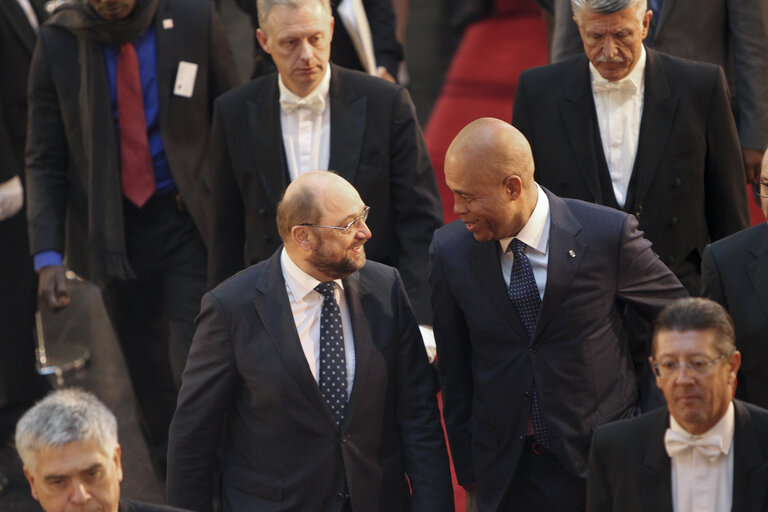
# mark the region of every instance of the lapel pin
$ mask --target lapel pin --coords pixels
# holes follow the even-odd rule
[[[162,20],[162,25],[165,30],[172,29],[174,26],[173,19],[171,18],[167,18]]]
[[[576,256],[575,252],[573,250],[569,250],[568,253],[569,254],[571,258],[575,258]]]

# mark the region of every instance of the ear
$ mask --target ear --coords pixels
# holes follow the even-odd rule
[[[332,41],[334,30],[335,23],[335,19],[332,15],[331,17],[330,26],[330,40]]]
[[[510,201],[516,201],[520,196],[522,192],[523,186],[522,179],[518,176],[514,175],[510,175],[505,178],[503,185],[505,188],[505,192],[507,196]]]
[[[35,487],[35,480],[33,475],[25,465],[23,469],[24,474],[30,486],[30,491],[32,496],[35,500],[40,501]]]
[[[291,232],[291,237],[294,243],[302,250],[306,252],[310,251],[312,247],[312,243],[310,233],[310,228],[306,226],[297,225],[292,227]]]
[[[267,34],[259,27],[256,32],[256,36],[259,43],[262,48],[266,53],[271,54],[270,46]]]
[[[648,33],[651,19],[653,15],[653,11],[649,9],[650,10],[647,10],[643,17],[642,22],[643,29],[642,34],[643,41],[646,37]]]
[[[123,476],[121,461],[121,448],[119,444],[115,446],[115,451],[113,455],[113,460],[117,473],[117,478],[119,482],[122,482]]]
[[[653,368],[654,362],[653,357],[649,357],[648,360],[652,370],[655,380],[657,387],[661,390],[663,389],[661,383],[660,378],[656,374]]]
[[[729,383],[733,385],[735,382],[738,370],[741,364],[741,354],[737,349],[728,359],[728,364],[730,368],[729,375]]]

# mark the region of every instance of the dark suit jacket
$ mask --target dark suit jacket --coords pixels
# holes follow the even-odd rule
[[[118,512],[183,512],[182,509],[161,505],[139,502],[127,499],[128,498],[121,498],[119,504]]]
[[[588,512],[673,512],[671,474],[671,463],[664,446],[664,434],[669,425],[669,414],[665,406],[642,416],[610,424],[600,428],[595,432],[590,455],[588,475],[587,508]],[[734,399],[735,416],[733,493],[732,512],[747,512],[768,511],[768,411]]]
[[[663,2],[659,20],[652,19],[653,27],[645,41],[648,46],[665,53],[689,59],[717,64],[724,68],[727,76],[742,146],[762,150],[768,145],[768,54],[765,50],[768,46],[768,4],[763,0],[671,0]],[[583,45],[574,21],[569,0],[554,0],[555,16],[551,54],[553,63],[578,54],[583,54]]]
[[[355,187],[371,210],[367,223],[374,236],[365,246],[369,259],[397,267],[402,276],[420,323],[431,323],[427,277],[428,249],[433,231],[442,225],[441,203],[424,139],[408,92],[403,88],[363,74],[332,66],[329,96],[331,112],[330,169],[335,170]],[[209,284],[213,286],[245,267],[269,257],[280,244],[276,223],[276,207],[290,180],[280,126],[279,90],[276,73],[253,81],[224,95],[217,101],[214,118],[211,177],[211,243],[209,247]]]
[[[651,251],[649,242],[638,232],[635,218],[617,211],[579,201],[561,199],[549,193],[551,219],[547,279],[542,305],[532,341],[509,298],[500,268],[498,242],[477,242],[459,220],[436,231],[431,248],[434,324],[443,393],[445,422],[458,481],[461,485],[477,482],[478,511],[495,511],[517,466],[526,430],[530,397],[535,380],[539,406],[555,453],[563,466],[573,473],[584,477],[591,434],[594,427],[635,413],[637,392],[623,325],[623,304],[632,306],[650,319],[671,300],[685,295],[682,285]]]
[[[35,370],[33,327],[37,302],[36,297],[37,283],[29,248],[25,207],[18,214],[0,221],[0,323],[2,330],[0,337],[0,408],[9,405],[30,403],[39,396],[42,388],[34,381],[40,378]],[[36,40],[36,34],[18,3],[14,0],[0,2],[0,84],[0,184],[18,175],[24,184],[24,154],[27,120],[27,75]],[[0,425],[0,438],[12,430],[16,418],[5,415],[9,421]],[[42,1],[34,0],[30,3],[41,21],[45,19]]]
[[[742,353],[742,365],[739,372],[737,396],[762,407],[768,407],[768,336],[768,223],[762,223],[710,245],[705,249],[702,274],[703,280],[702,294],[718,302],[728,310],[734,321],[737,347]]]
[[[343,280],[354,336],[356,368],[352,392],[341,427],[337,427],[308,365],[293,320],[278,250],[271,258],[241,272],[205,295],[170,432],[167,491],[170,504],[206,511],[211,510],[213,470],[225,420],[221,490],[224,511],[340,511],[344,501],[345,478],[353,510],[370,512],[454,510],[446,450],[435,397],[436,391],[418,328],[395,269],[372,262]],[[409,480],[414,494],[409,497]]]
[[[80,78],[77,37],[59,27],[43,26],[33,60],[30,75],[30,124],[27,145],[27,173],[30,184],[30,235],[33,254],[50,249],[64,253],[66,220],[68,265],[81,275],[89,276],[91,264],[86,231],[89,196],[79,105]],[[210,127],[214,99],[240,82],[231,52],[212,2],[205,0],[161,0],[154,21],[156,37],[157,80],[160,108],[160,123],[165,152],[174,180],[198,228],[204,236],[206,191],[203,175],[207,164]],[[187,98],[172,94],[179,61],[195,62],[198,67],[193,97]],[[163,19],[173,19],[173,28],[164,29]],[[107,89],[90,93],[109,98]]]
[[[735,126],[728,102],[724,75],[716,66],[683,60],[647,50],[644,103],[636,157],[624,210],[636,216],[643,231],[664,263],[672,269],[692,294],[699,293],[701,255],[706,244],[749,226],[742,157]],[[513,124],[523,132],[532,145],[537,181],[557,195],[603,204],[614,202],[612,188],[601,189],[598,167],[605,165],[592,91],[587,57],[579,56],[556,64],[525,71],[521,74],[515,99]]]

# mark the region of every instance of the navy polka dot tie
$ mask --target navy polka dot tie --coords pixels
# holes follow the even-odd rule
[[[331,410],[338,426],[342,421],[347,400],[347,378],[344,340],[340,309],[334,295],[335,282],[331,281],[321,283],[315,287],[316,291],[325,297],[321,312],[320,335],[320,376],[319,383],[322,394]]]
[[[514,258],[508,291],[510,299],[517,311],[527,331],[529,338],[533,336],[541,304],[541,300],[530,262],[525,253],[526,244],[515,237],[507,248],[513,253]],[[538,403],[537,391],[534,384],[531,406],[531,417],[533,424],[536,441],[546,448],[550,449],[546,426],[542,418]]]

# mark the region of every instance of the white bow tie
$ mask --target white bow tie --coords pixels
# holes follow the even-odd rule
[[[714,435],[703,438],[698,438],[692,439],[668,428],[664,437],[664,441],[667,454],[671,457],[684,453],[690,450],[694,449],[711,461],[715,461],[718,457],[726,452],[723,446],[722,438],[718,435]]]
[[[614,91],[621,91],[630,94],[636,94],[638,90],[637,86],[631,80],[628,79],[616,82],[601,80],[600,81],[596,80],[592,82],[593,91],[597,93],[606,93]]]
[[[285,97],[281,96],[279,101],[282,108],[287,114],[293,113],[298,109],[302,108],[311,110],[315,114],[320,114],[324,111],[325,105],[325,100],[321,95],[317,94],[306,98]]]

